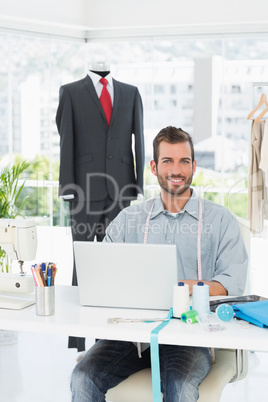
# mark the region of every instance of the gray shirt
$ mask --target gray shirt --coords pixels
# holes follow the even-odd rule
[[[105,242],[143,243],[147,217],[154,202],[149,222],[147,243],[162,244],[177,244],[177,258],[179,279],[198,279],[197,244],[198,222],[199,218],[198,209],[198,197],[195,190],[182,211],[175,216],[164,209],[160,195],[155,199],[148,200],[140,204],[136,204],[122,210],[109,226],[106,231]],[[239,295],[243,294],[246,281],[248,259],[244,244],[241,237],[238,223],[234,215],[226,208],[210,201],[202,199],[201,261],[202,271],[202,281],[217,281],[221,283],[230,295]]]

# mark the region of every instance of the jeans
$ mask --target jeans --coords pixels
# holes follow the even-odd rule
[[[131,342],[114,341],[104,340],[98,340],[75,367],[72,374],[71,384],[72,396],[72,402],[104,402],[107,390],[115,386],[132,374],[144,368],[150,367],[150,348],[146,349],[142,354],[142,358],[138,358],[137,347]],[[160,366],[161,376],[161,388],[164,398],[164,402],[196,402],[199,396],[198,389],[200,383],[208,373],[210,369],[212,360],[209,348],[177,346],[169,345],[159,345]]]

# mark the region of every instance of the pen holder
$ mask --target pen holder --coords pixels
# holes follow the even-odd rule
[[[55,311],[55,286],[48,286],[40,287],[42,286],[37,286],[36,285],[35,290],[36,313],[36,314],[40,316],[47,316],[54,315]]]

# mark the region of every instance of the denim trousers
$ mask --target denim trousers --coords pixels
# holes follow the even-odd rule
[[[71,380],[72,402],[102,402],[106,401],[105,396],[106,392],[111,388],[115,386],[135,372],[150,367],[150,348],[146,349],[139,358],[136,345],[132,342],[128,342],[104,340],[98,340],[87,352],[80,362],[76,365],[73,371]],[[199,385],[208,373],[211,367],[212,361],[210,350],[208,348],[165,345],[159,345],[161,388],[164,402],[196,402],[199,396],[198,389]]]

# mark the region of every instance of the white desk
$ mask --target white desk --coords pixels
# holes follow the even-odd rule
[[[77,287],[65,286],[55,286],[56,298],[55,315],[47,317],[36,316],[34,305],[21,310],[10,310],[0,309],[0,325],[1,329],[53,334],[62,334],[82,337],[101,338],[142,342],[149,342],[151,330],[160,323],[128,323],[108,324],[107,319],[112,317],[139,318],[165,317],[168,312],[141,310],[80,307]],[[198,324],[186,324],[174,318],[159,334],[159,343],[179,345],[228,348],[261,351],[268,351],[268,329],[263,329],[253,325],[246,324],[242,321],[234,320],[226,324],[226,331],[208,333]]]

